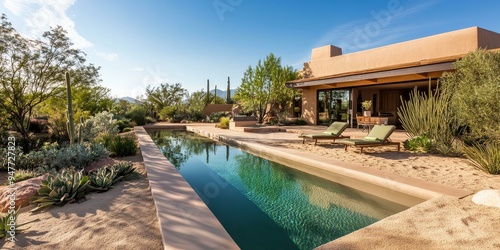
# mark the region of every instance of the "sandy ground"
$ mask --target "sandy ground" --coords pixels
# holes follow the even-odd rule
[[[345,152],[343,146],[332,144],[325,141],[315,146],[313,143],[300,144],[296,143],[281,143],[274,145],[305,151],[312,154],[336,159],[347,162],[360,164],[362,166],[396,173],[404,176],[417,178],[475,192],[486,189],[500,189],[500,175],[491,175],[477,169],[472,166],[466,158],[448,157],[432,154],[405,152],[396,152],[394,146],[370,148],[363,149],[363,154],[360,154],[358,149],[350,148]]]
[[[86,195],[86,200],[79,203],[70,204],[60,207],[54,207],[33,213],[28,212],[33,206],[22,208],[19,223],[34,221],[23,227],[28,229],[21,234],[15,235],[18,241],[14,244],[10,242],[0,241],[0,249],[142,249],[163,249],[161,237],[156,212],[142,160],[142,156],[139,154],[132,157],[121,158],[120,160],[132,161],[140,174],[140,178],[117,183],[113,189],[103,193],[90,193]]]

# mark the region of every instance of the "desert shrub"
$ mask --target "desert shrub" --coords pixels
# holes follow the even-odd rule
[[[123,129],[123,132],[129,132],[134,130],[134,129],[130,127],[127,127]]]
[[[167,106],[160,110],[159,115],[161,120],[169,120],[173,118],[177,113],[177,107],[173,106]]]
[[[423,135],[417,136],[414,137],[405,141],[404,141],[403,145],[405,149],[410,151],[425,152],[432,152],[433,150],[434,145],[433,141],[424,134]]]
[[[221,121],[219,120],[223,117],[226,117],[226,112],[215,112],[211,113],[208,117],[208,121],[211,122],[216,122]]]
[[[136,126],[141,126],[146,124],[146,113],[143,107],[138,105],[135,106],[124,115],[131,120]]]
[[[83,170],[77,171],[71,168],[63,170],[62,172],[56,175],[49,175],[46,180],[43,180],[40,189],[37,191],[38,195],[34,196],[30,199],[30,203],[37,207],[31,211],[34,211],[51,205],[62,206],[69,202],[75,202],[84,198],[86,189],[90,182],[89,177],[83,174]]]
[[[123,119],[116,121],[115,124],[118,128],[118,130],[121,132],[125,132],[123,131],[126,127],[127,128],[133,127],[132,126],[131,122],[127,119]]]
[[[221,117],[219,123],[218,122],[218,127],[224,129],[229,129],[230,118],[225,117]]]
[[[147,116],[149,117],[146,117],[146,122],[149,123],[156,123],[157,121],[155,118],[151,117]]]
[[[496,141],[500,140],[500,131],[499,127],[500,121],[500,84],[500,52],[496,52],[480,49],[466,55],[466,56],[454,64],[455,71],[444,74],[440,81],[444,89],[448,89],[452,93],[449,104],[457,118],[459,124],[468,128],[466,132],[473,142],[477,139],[488,138]]]
[[[307,122],[303,119],[299,118],[301,119],[297,119],[295,122],[296,125],[307,125]]]
[[[500,174],[500,141],[492,141],[484,144],[477,143],[470,147],[464,147],[464,151],[466,156],[476,168],[491,174]]]
[[[113,117],[113,114],[106,111],[102,111],[104,112],[99,113],[92,117],[84,121],[84,123],[78,126],[83,126],[83,130],[82,139],[84,141],[92,141],[99,137],[107,135],[114,135],[118,134],[119,130],[118,131],[118,126],[115,125],[116,121]]]
[[[411,93],[409,101],[405,101],[401,98],[402,104],[398,109],[398,115],[403,127],[406,131],[410,138],[424,135],[434,143],[437,153],[446,154],[453,151],[455,142],[455,135],[458,126],[451,110],[448,104],[450,96],[450,91],[443,91],[438,87],[432,92],[429,87],[429,93],[419,92],[416,87]]]
[[[32,178],[37,176],[37,173],[34,171],[30,170],[26,170],[18,169],[20,170],[16,170],[14,174],[13,182],[18,182]]]
[[[111,153],[113,155],[121,157],[128,156],[132,156],[136,154],[137,149],[137,145],[134,137],[128,136],[123,137],[119,136],[114,136],[116,137],[111,138],[108,145],[108,149]]]
[[[80,169],[89,165],[94,161],[108,156],[108,153],[103,145],[96,143],[89,143],[75,144],[61,147],[56,143],[51,144],[46,144],[41,150],[35,151],[31,151],[30,153],[26,154],[19,150],[16,151],[16,166],[18,169],[33,170],[46,166],[50,169],[58,170],[72,166]],[[1,168],[5,168],[8,166],[4,165]],[[2,164],[7,164],[7,163],[2,162]]]
[[[29,122],[29,131],[35,133],[43,133],[48,131],[48,124],[47,120],[41,119],[31,119]]]

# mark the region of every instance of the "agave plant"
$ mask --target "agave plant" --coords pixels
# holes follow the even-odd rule
[[[126,162],[122,161],[115,164],[108,168],[116,172],[116,176],[119,177],[125,177],[134,172],[135,170],[135,169],[132,162]]]
[[[11,233],[11,227],[16,228],[12,231],[16,234],[24,230],[19,228],[20,227],[29,223],[31,222],[27,222],[19,225],[17,224],[17,220],[19,213],[20,206],[17,211],[0,215],[0,238],[2,238],[12,236]]]
[[[38,206],[31,211],[35,211],[44,207],[53,205],[62,206],[69,202],[75,202],[85,197],[85,190],[90,182],[89,177],[83,174],[83,170],[79,171],[75,171],[73,168],[68,170],[64,170],[60,173],[56,175],[49,175],[46,180],[42,180],[42,185],[38,191],[38,195],[31,198],[30,203]]]
[[[123,178],[123,176],[117,176],[117,172],[112,168],[111,168],[101,167],[103,168],[99,168],[96,172],[93,172],[90,176],[90,182],[89,187],[93,190],[100,191],[98,192],[103,192],[108,190],[112,188],[112,185]]]

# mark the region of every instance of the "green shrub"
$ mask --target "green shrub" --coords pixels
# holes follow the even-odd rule
[[[484,144],[475,144],[470,147],[464,147],[464,151],[466,156],[472,163],[475,167],[488,173],[493,174],[500,174],[500,141],[494,141],[492,142],[488,142]]]
[[[416,136],[412,138],[405,141],[404,141],[403,145],[405,149],[410,151],[425,152],[432,152],[434,144],[432,140],[430,139],[424,134],[425,135]]]
[[[132,108],[132,109],[127,112],[126,112],[125,116],[131,120],[136,126],[141,126],[146,124],[146,113],[143,107],[138,105],[137,105]]]
[[[37,173],[34,171],[29,170],[25,170],[19,169],[20,170],[16,170],[14,174],[14,182],[18,182],[32,178],[37,176]]]
[[[136,142],[134,137],[128,136],[124,137],[116,136],[110,140],[109,144],[108,149],[113,155],[121,157],[128,156],[132,156],[136,154],[137,146]]]
[[[127,127],[123,129],[123,132],[129,132],[134,130],[134,129],[130,127]]]
[[[226,112],[215,112],[211,113],[208,117],[208,122],[216,122],[221,121],[219,120],[223,117],[226,117]]]
[[[75,202],[84,198],[86,189],[90,182],[89,177],[83,174],[83,170],[79,171],[72,169],[66,169],[56,175],[49,175],[46,180],[42,180],[42,185],[38,191],[38,195],[34,196],[30,199],[30,204],[36,205],[36,208],[31,211],[34,211],[49,206],[55,205],[58,206],[62,206],[69,202]]]
[[[152,117],[148,117],[150,116],[146,117],[146,122],[149,123],[156,123],[157,121],[158,120]]]
[[[116,121],[115,124],[118,128],[119,131],[122,132],[123,132],[124,129],[128,127],[131,127],[132,125],[128,119],[123,119]]]
[[[106,135],[114,135],[118,134],[119,130],[117,125],[115,125],[116,121],[113,117],[113,114],[106,111],[102,111],[104,112],[99,113],[92,117],[84,121],[84,123],[78,126],[83,126],[82,141],[88,141],[92,142],[97,138]]]
[[[499,103],[500,91],[499,85],[500,81],[500,51],[487,51],[483,49],[479,49],[470,53],[455,63],[454,62],[455,71],[446,73],[440,78],[443,88],[449,89],[452,94],[448,105],[452,108],[457,118],[459,124],[467,127],[467,132],[473,140],[479,139],[487,137],[495,141],[500,140],[500,131],[499,127],[500,121],[500,107]]]
[[[57,143],[52,144],[46,144],[41,150],[35,151],[25,154],[20,150],[16,150],[16,169],[35,170],[41,167],[45,167],[59,171],[60,169],[67,168],[71,166],[81,169],[89,165],[94,161],[108,156],[109,154],[104,146],[98,143],[88,143],[74,144],[63,147],[59,147]],[[1,167],[6,169],[8,163],[4,160]]]
[[[224,129],[229,129],[230,118],[226,117],[221,117],[219,122],[218,127]]]
[[[296,120],[295,123],[297,125],[307,125],[307,122],[303,119],[300,118]]]

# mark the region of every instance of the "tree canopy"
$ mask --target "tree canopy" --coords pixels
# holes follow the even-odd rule
[[[291,66],[281,66],[281,57],[276,57],[271,52],[264,61],[259,60],[255,67],[249,66],[245,72],[240,86],[237,90],[234,98],[241,104],[246,111],[254,112],[258,116],[258,120],[261,124],[264,119],[271,111],[268,106],[279,108],[279,112],[283,112],[285,108],[292,105],[294,97],[298,94],[295,90],[285,87],[285,82],[297,79],[298,75],[296,71]]]
[[[444,88],[452,92],[450,104],[453,111],[460,125],[466,126],[471,130],[469,135],[474,138],[478,138],[500,140],[500,101],[500,52],[494,52],[481,49],[467,55],[462,59],[455,63],[456,71],[444,75],[440,80]]]

